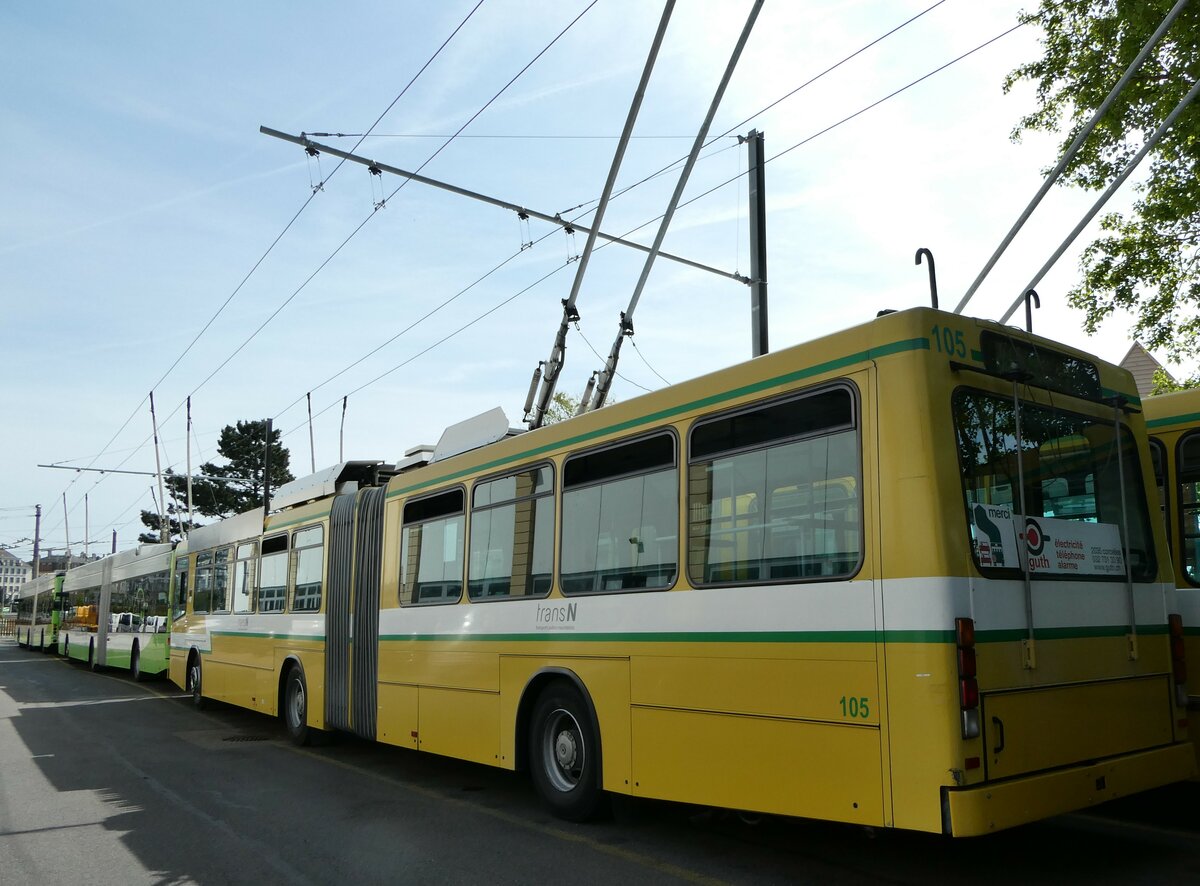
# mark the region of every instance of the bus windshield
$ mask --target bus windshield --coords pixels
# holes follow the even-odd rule
[[[1129,427],[1121,425],[1119,462],[1113,422],[1021,401],[1018,415],[1012,398],[962,388],[954,395],[953,408],[968,523],[975,562],[986,575],[995,570],[1021,571],[1017,539],[1025,536],[1029,571],[1039,578],[1075,578],[1125,580],[1127,569],[1133,580],[1150,581],[1157,572],[1140,464]],[[1019,431],[1021,459],[1016,458]]]

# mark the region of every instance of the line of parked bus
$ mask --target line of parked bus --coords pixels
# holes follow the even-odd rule
[[[168,667],[170,574],[174,558],[174,546],[170,544],[144,545],[52,575],[41,576],[22,586],[18,603],[16,636],[20,645],[82,661],[93,668],[104,667],[128,670],[136,679],[165,673]]]
[[[1193,776],[1185,652],[1184,623],[1200,625],[1196,581],[1200,531],[1200,404],[1178,425],[1152,418],[1151,429],[1178,435],[1152,445],[1130,374],[1083,353],[995,323],[916,308],[531,432],[512,431],[499,410],[447,431],[437,446],[412,449],[398,465],[351,461],[286,486],[262,509],[193,530],[178,546],[147,546],[70,571],[25,605],[21,641],[97,665],[168,674],[200,706],[211,698],[281,717],[298,744],[335,729],[387,743],[530,773],[544,801],[563,818],[590,818],[612,793],[962,836],[987,833]],[[1153,516],[1155,468],[1159,475],[1167,524]],[[122,631],[112,613],[140,614],[140,630]]]

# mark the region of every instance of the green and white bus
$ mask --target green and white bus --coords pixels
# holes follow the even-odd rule
[[[81,566],[67,573],[63,587],[65,598],[63,627],[59,635],[59,652],[69,658],[87,662],[92,668],[107,667],[129,670],[136,679],[163,673],[168,667],[169,606],[168,595],[173,556],[173,544],[148,544]]]

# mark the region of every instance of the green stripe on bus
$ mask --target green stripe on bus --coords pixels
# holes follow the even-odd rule
[[[1200,412],[1170,416],[1147,421],[1146,425],[1148,429],[1162,427],[1175,424],[1194,423],[1200,420]]]
[[[753,632],[618,632],[608,633],[548,632],[504,633],[474,635],[454,634],[398,634],[380,636],[380,642],[399,642],[406,641],[421,642],[440,641],[463,642],[566,642],[707,643],[721,642],[738,643],[877,643],[880,636],[875,631]]]
[[[293,641],[308,641],[325,642],[326,638],[324,635],[301,635],[283,634],[267,632],[212,631],[210,637],[232,637],[258,639],[269,639]]]
[[[1034,640],[1086,639],[1124,637],[1130,633],[1130,625],[1106,625],[1102,626],[1077,626],[1061,628],[1034,628]],[[976,632],[976,643],[988,643],[1011,642],[1027,639],[1029,632],[1025,629],[1007,629],[1005,630],[982,630]],[[1166,624],[1157,625],[1138,625],[1136,630],[1139,635],[1150,636],[1163,636],[1169,631]]]
[[[526,450],[520,453],[390,492],[388,498],[403,496],[431,486],[439,485],[473,474],[486,472],[512,463],[528,460],[547,452],[580,444],[611,434],[653,424],[693,410],[715,405],[744,396],[886,356],[916,350],[930,350],[929,338],[922,337],[894,342],[729,390],[634,418],[569,438]]]
[[[275,531],[281,529],[300,523],[320,521],[331,513],[331,506],[318,512],[301,518],[295,518],[285,521],[278,522],[273,524],[269,531],[264,531],[264,535],[269,535]]]
[[[380,642],[426,642],[495,643],[499,642],[662,643],[896,643],[949,644],[955,642],[955,632],[951,630],[894,630],[890,631],[839,631],[631,632],[542,632],[475,634],[389,634],[380,636]],[[1035,630],[1035,639],[1046,640],[1110,638],[1124,636],[1129,633],[1128,625],[1059,628],[1040,628]],[[1023,629],[979,631],[976,636],[977,643],[1016,642],[1027,638],[1027,631]],[[1146,636],[1161,636],[1167,633],[1167,625],[1138,625],[1137,633]]]

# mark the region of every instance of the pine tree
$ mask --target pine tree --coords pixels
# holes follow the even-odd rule
[[[220,466],[210,461],[202,464],[192,482],[192,500],[194,513],[205,517],[221,519],[262,506],[266,421],[241,421],[222,429],[216,451],[227,463]],[[168,498],[167,508],[172,540],[178,540],[186,524],[186,477],[168,471],[164,477]],[[273,490],[294,478],[289,469],[290,453],[280,442],[281,436],[279,429],[272,429],[270,455],[270,485]],[[140,534],[139,542],[159,542],[160,519],[156,513],[143,510],[141,520],[151,530]]]

